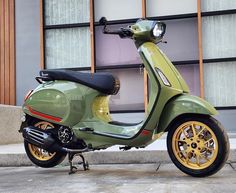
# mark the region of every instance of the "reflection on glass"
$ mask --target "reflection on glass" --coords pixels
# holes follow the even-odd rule
[[[67,24],[78,23],[89,22],[90,12],[89,0],[45,0],[44,2],[45,12],[44,10],[45,23],[46,25]]]
[[[197,19],[195,18],[191,18],[189,19],[184,19],[174,20],[164,21],[166,24],[166,33],[164,36],[164,40],[168,42],[167,44],[161,44],[163,43],[158,44],[165,54],[173,61],[198,60],[198,38],[197,23]]]
[[[204,64],[204,78],[205,96],[207,100],[215,106],[236,106],[236,75],[235,77],[236,71],[236,62],[222,62],[218,63],[208,63]]]
[[[142,17],[142,0],[94,0],[94,1],[95,21],[99,21],[100,18],[104,16],[109,20],[119,20],[123,19],[140,18]]]
[[[95,31],[96,49],[96,65],[99,66],[121,65],[130,64],[137,64],[141,63],[141,60],[136,47],[132,39],[122,39],[117,35],[107,35],[102,33],[102,27],[96,27]],[[112,30],[118,29],[123,26],[128,26],[128,24],[123,24],[125,25],[113,25],[108,27]]]
[[[236,1],[234,0],[201,0],[201,9],[203,12],[210,11],[218,11],[223,10],[236,9]]]
[[[48,69],[59,68],[73,68],[86,67],[90,67],[91,56],[90,39],[89,28],[85,27],[81,28],[77,28],[59,29],[54,29],[46,30],[45,35],[45,52],[46,66]]]
[[[115,95],[111,96],[109,105],[111,111],[132,110],[144,110],[144,92],[143,94],[144,88],[143,78],[143,74],[142,72],[141,74],[139,69],[121,69],[117,70],[107,70],[102,72],[110,72],[120,80],[120,88],[119,92]]]
[[[197,11],[197,1],[195,0],[180,0],[176,1],[172,0],[146,0],[147,6],[147,16],[150,17],[160,16],[171,15],[183,14],[192,13],[196,13]]]
[[[235,57],[236,49],[236,44],[231,41],[235,40],[236,28],[235,29],[236,23],[236,14],[231,14],[229,15],[211,16],[202,18],[203,42],[202,40],[203,46],[203,53],[204,59],[218,58]]]
[[[189,87],[190,91],[190,94],[198,96],[200,96],[200,88],[199,71],[199,65],[197,64],[189,64],[185,65],[177,65],[175,66],[182,76],[186,82]]]

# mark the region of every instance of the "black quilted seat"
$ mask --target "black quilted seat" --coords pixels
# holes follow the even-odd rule
[[[112,74],[108,73],[87,73],[74,71],[68,70],[44,70],[40,71],[40,76],[52,80],[65,80],[78,83],[92,88],[101,92],[108,95],[115,94],[118,92],[119,88],[119,82]]]

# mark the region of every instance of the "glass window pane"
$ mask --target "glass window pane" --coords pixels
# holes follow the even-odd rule
[[[235,57],[236,55],[236,44],[231,41],[235,40],[236,28],[235,29],[236,23],[236,14],[231,14],[229,15],[211,16],[202,18],[203,41],[203,53],[204,59],[217,58]]]
[[[96,59],[96,65],[99,66],[119,65],[128,64],[137,64],[141,63],[141,60],[136,47],[132,39],[122,39],[118,36],[114,35],[107,35],[102,33],[102,27],[96,27],[95,31]],[[112,30],[117,29],[121,28],[120,27],[128,25],[129,24],[124,24],[126,25],[113,25],[108,27],[112,29]]]
[[[236,1],[234,0],[202,0],[201,3],[201,10],[205,12],[208,11],[216,11],[223,10],[236,9]]]
[[[190,93],[193,95],[200,96],[200,88],[199,71],[199,65],[197,64],[188,64],[186,65],[177,65],[175,66],[182,76],[188,85],[190,89]]]
[[[115,70],[103,70],[103,72],[109,72],[113,74],[115,76],[119,78],[120,82],[120,88],[119,92],[115,95],[111,95],[110,101],[109,106],[110,104],[110,109],[111,111],[132,110],[144,110],[144,85],[143,74],[142,72],[141,74],[139,69],[119,69]]]
[[[196,13],[197,11],[197,1],[195,0],[180,0],[176,1],[170,0],[146,0],[147,4],[147,16],[150,17],[160,16],[171,15],[183,14],[192,13]]]
[[[90,13],[90,9],[89,0],[45,0],[45,5],[44,3],[45,10],[44,15],[45,19],[45,23],[46,25],[67,24],[78,23],[89,22]]]
[[[57,29],[51,29],[45,31],[45,50],[46,66],[48,69],[59,68],[70,68],[87,67],[91,67],[90,60],[91,62],[90,34],[88,26],[87,27],[79,28]]]
[[[165,44],[161,44],[163,43],[158,44],[165,54],[173,61],[194,60],[198,59],[198,38],[197,23],[197,19],[190,18],[190,19],[173,20],[165,21],[166,25],[167,25],[166,32],[164,39],[169,43]]]
[[[119,20],[123,19],[140,18],[142,17],[142,0],[96,0],[94,1],[95,15],[95,21],[99,21],[100,18],[104,16],[109,20]]]
[[[236,71],[236,62],[224,62],[220,63],[208,63],[204,64],[204,77],[205,95],[206,99],[215,106],[236,106],[236,75],[235,77]]]

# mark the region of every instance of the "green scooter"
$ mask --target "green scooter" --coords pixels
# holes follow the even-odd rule
[[[112,121],[109,110],[109,96],[117,94],[120,87],[119,80],[109,73],[85,73],[66,70],[42,70],[36,80],[41,84],[26,95],[23,110],[25,114],[19,131],[23,133],[25,150],[29,158],[34,164],[46,168],[56,166],[68,155],[70,166],[70,173],[74,173],[77,169],[72,163],[73,158],[77,155],[81,157],[84,170],[88,169],[88,164],[81,153],[104,149],[114,145],[120,145],[122,150],[128,150],[132,148],[143,148],[155,141],[164,133],[168,131],[167,140],[167,146],[169,155],[174,164],[183,172],[192,176],[201,177],[212,175],[223,167],[229,155],[229,142],[227,134],[221,124],[211,116],[218,114],[215,108],[207,102],[200,98],[189,94],[189,89],[185,81],[165,54],[155,44],[162,42],[166,27],[165,23],[161,22],[140,19],[134,24],[125,28],[121,28],[115,31],[110,31],[107,26],[107,20],[103,17],[99,24],[104,25],[103,34],[118,35],[122,38],[129,38],[133,40],[137,48],[149,77],[149,101],[145,118],[142,122],[134,124]]]

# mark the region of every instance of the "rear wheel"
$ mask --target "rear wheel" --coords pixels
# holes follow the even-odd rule
[[[53,167],[61,163],[64,159],[66,155],[66,153],[56,152],[49,152],[45,150],[35,146],[31,144],[25,140],[24,143],[25,150],[27,155],[32,162],[38,166],[46,168]],[[42,121],[34,121],[33,125],[38,128],[45,130],[49,128],[54,128],[54,125],[48,122]]]
[[[176,166],[183,172],[192,176],[199,177],[203,177],[207,176],[212,175],[221,169],[224,165],[228,157],[229,151],[229,142],[228,137],[222,125],[218,121],[211,117],[206,116],[202,117],[195,116],[193,117],[184,118],[176,122],[169,132],[167,138],[167,142],[168,152],[171,159]]]

